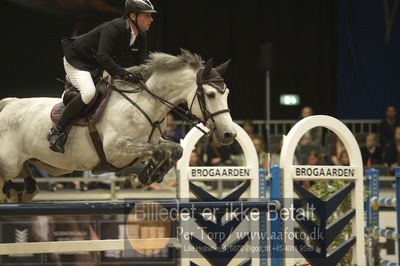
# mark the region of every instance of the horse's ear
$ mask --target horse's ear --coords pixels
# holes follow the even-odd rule
[[[190,52],[188,50],[183,48],[179,48],[182,55],[188,54]]]
[[[204,68],[203,75],[206,76],[207,76],[209,72],[210,72],[213,67],[213,60],[211,57],[206,63]]]
[[[224,63],[216,67],[215,68],[218,73],[222,76],[223,76],[226,71],[226,70],[229,65],[231,61],[231,59],[228,60]]]

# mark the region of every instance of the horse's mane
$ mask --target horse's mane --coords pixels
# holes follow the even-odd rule
[[[145,63],[139,66],[128,68],[128,71],[133,72],[138,71],[143,73],[146,79],[154,72],[163,71],[172,71],[177,70],[185,66],[189,66],[195,70],[197,70],[201,68],[203,64],[203,60],[199,55],[192,53],[185,49],[181,49],[181,54],[176,56],[160,52],[156,52],[150,53],[149,58],[145,62]]]

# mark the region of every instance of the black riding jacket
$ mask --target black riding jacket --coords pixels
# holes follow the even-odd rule
[[[104,23],[98,26],[87,33],[79,36],[68,39],[62,41],[63,50],[67,61],[76,68],[92,72],[92,73],[101,70],[106,70],[113,78],[121,78],[127,73],[121,66],[121,64],[127,67],[142,64],[147,57],[147,36],[145,32],[139,34],[136,39],[133,45],[129,47],[131,36],[131,30],[129,22],[127,18],[122,17]]]

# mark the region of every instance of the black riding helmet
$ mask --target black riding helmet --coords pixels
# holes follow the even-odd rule
[[[157,12],[152,4],[149,0],[126,0],[125,3],[125,16],[129,16],[129,14],[133,12],[133,13],[137,14],[144,13],[157,13]]]

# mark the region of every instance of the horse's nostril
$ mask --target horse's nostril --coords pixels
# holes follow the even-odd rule
[[[225,132],[224,135],[224,139],[226,140],[230,140],[236,137],[236,133],[229,132]]]

